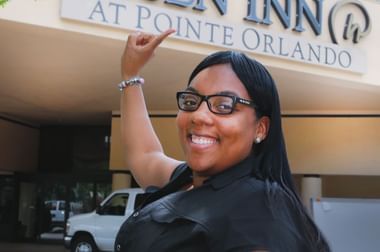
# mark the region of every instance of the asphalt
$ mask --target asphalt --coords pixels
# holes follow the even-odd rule
[[[40,243],[16,243],[4,242],[0,242],[0,252],[69,252],[69,250],[65,249],[63,245],[63,244]]]

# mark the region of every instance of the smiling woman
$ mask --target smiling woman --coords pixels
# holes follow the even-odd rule
[[[179,110],[176,120],[180,139],[185,155],[185,162],[175,160],[165,155],[149,119],[140,83],[125,86],[122,91],[121,107],[122,137],[125,147],[125,159],[137,181],[144,188],[152,186],[157,188],[120,228],[115,244],[115,251],[293,251],[330,251],[328,245],[318,229],[307,214],[293,186],[282,133],[279,99],[275,84],[266,68],[258,62],[239,52],[228,51],[215,53],[205,58],[195,69],[191,75],[186,90],[177,93],[177,102]],[[122,73],[126,83],[137,76],[144,65],[148,62],[157,46],[175,30],[169,30],[157,36],[141,33],[134,33],[129,36],[122,60]]]
[[[222,171],[244,159],[248,156],[252,149],[255,137],[265,138],[269,122],[268,116],[257,121],[254,108],[242,104],[238,104],[234,106],[230,103],[230,109],[225,114],[215,113],[212,109],[214,106],[209,98],[206,106],[206,103],[199,102],[197,110],[191,111],[182,109],[178,114],[177,119],[177,125],[179,130],[180,140],[186,157],[186,161],[193,171],[193,182],[195,186],[200,186],[205,179]],[[192,94],[201,94],[212,95],[211,98],[215,98],[217,94],[221,94],[231,93],[237,95],[229,97],[238,97],[246,100],[250,100],[249,94],[233,71],[230,65],[226,64],[217,64],[204,69],[197,74],[191,82],[187,90],[194,90]]]

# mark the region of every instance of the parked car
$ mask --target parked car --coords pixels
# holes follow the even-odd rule
[[[76,215],[69,218],[66,224],[66,230],[64,238],[65,247],[73,251],[82,251],[91,252],[100,250],[101,251],[113,251],[115,239],[118,231],[123,222],[132,214],[136,206],[140,204],[144,198],[144,191],[139,188],[131,188],[129,189],[117,190],[110,194],[100,205],[96,210],[90,213]]]
[[[51,222],[53,223],[52,227],[60,226],[63,227],[64,220],[65,216],[65,209],[66,201],[64,200],[48,200],[46,201],[45,202],[45,206],[50,210],[51,218]],[[69,213],[69,217],[73,216],[75,212],[77,212],[81,210],[83,206],[82,207],[82,203],[74,202],[70,202]]]
[[[49,200],[44,202],[46,206],[50,211],[52,219],[51,218],[52,222],[64,222],[65,205],[65,201],[63,200]]]

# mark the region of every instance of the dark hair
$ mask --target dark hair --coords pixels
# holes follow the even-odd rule
[[[306,230],[306,236],[307,242],[311,248],[317,249],[317,251],[330,251],[329,246],[312,220],[307,213],[295,189],[290,171],[282,129],[280,105],[278,94],[275,83],[267,69],[261,64],[242,53],[234,51],[225,51],[215,53],[205,58],[193,71],[189,79],[188,86],[196,75],[204,69],[213,65],[222,64],[230,64],[234,72],[245,87],[251,98],[257,106],[256,113],[256,117],[268,116],[270,119],[270,125],[267,137],[259,144],[255,144],[252,154],[260,160],[258,165],[253,170],[253,175],[263,180],[279,184],[292,203],[299,212],[302,219],[302,224]]]

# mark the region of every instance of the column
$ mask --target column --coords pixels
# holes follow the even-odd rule
[[[309,175],[304,175],[301,182],[301,198],[304,204],[309,211],[311,210],[311,198],[320,198],[322,195],[322,180],[320,176],[320,175],[311,174]]]
[[[112,176],[112,191],[118,190],[119,189],[130,188],[131,186],[131,174],[127,173],[113,173]]]

